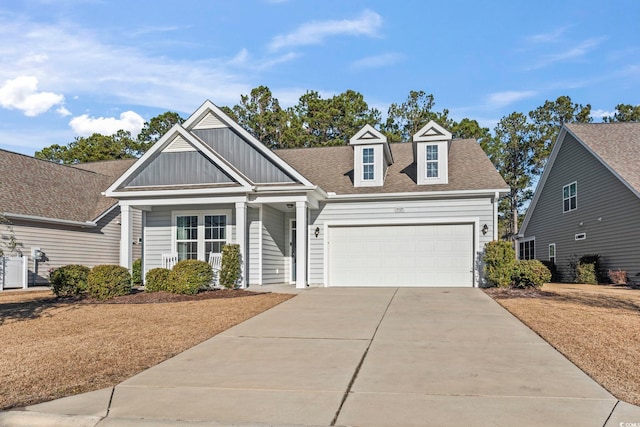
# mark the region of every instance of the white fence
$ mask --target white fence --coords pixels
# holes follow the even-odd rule
[[[0,290],[22,288],[26,289],[28,286],[28,256],[0,256]]]

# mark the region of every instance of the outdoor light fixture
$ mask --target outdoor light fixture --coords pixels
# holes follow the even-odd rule
[[[286,204],[286,206],[288,209],[292,209],[294,206],[295,205],[291,203],[287,203],[289,204]]]
[[[482,231],[483,235],[486,235],[488,231],[488,225],[486,224],[484,224],[481,231]]]
[[[316,227],[315,231],[314,232],[316,239],[319,235],[320,231],[319,227]]]

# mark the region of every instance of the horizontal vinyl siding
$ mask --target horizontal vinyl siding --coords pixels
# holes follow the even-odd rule
[[[120,218],[120,209],[116,208],[98,222],[98,227],[92,228],[85,228],[12,220],[14,233],[17,240],[21,245],[19,248],[23,254],[29,257],[29,269],[30,273],[29,284],[33,285],[34,262],[31,256],[31,248],[39,247],[46,255],[49,261],[38,263],[37,283],[42,284],[47,283],[49,278],[48,269],[71,264],[80,264],[90,267],[103,264],[119,264],[120,242],[120,226],[117,222]]]
[[[600,254],[605,268],[626,270],[631,278],[640,271],[640,200],[576,140],[571,135],[567,134],[548,176],[525,231],[525,237],[535,237],[535,250],[536,258],[548,261],[548,244],[556,243],[556,263],[564,281],[572,280],[568,273],[568,260],[571,255]],[[563,214],[563,203],[562,190],[564,185],[577,181],[577,209]],[[579,241],[575,240],[576,233],[586,233],[587,239]]]
[[[406,219],[414,220],[418,223],[431,219],[446,219],[456,224],[456,218],[478,218],[480,229],[485,223],[490,228],[486,236],[479,232],[480,240],[478,247],[482,249],[486,243],[492,240],[493,232],[493,206],[491,198],[469,198],[411,201],[359,202],[336,202],[321,204],[320,209],[310,212],[310,224],[307,228],[307,236],[309,244],[309,284],[324,284],[324,264],[325,260],[323,227],[325,222],[338,221],[351,221],[355,223],[362,220],[374,220],[384,224],[386,220]],[[313,232],[317,226],[321,229],[320,235],[316,238]],[[299,225],[298,230],[303,230]]]
[[[260,284],[260,243],[261,225],[259,219],[259,209],[249,208],[247,210],[247,218],[249,233],[248,241],[249,243],[249,249],[247,252],[247,262],[249,271],[248,282],[251,285]]]
[[[286,250],[284,213],[266,205],[263,206],[262,227],[262,252],[263,284],[285,283],[285,270],[284,268]]]

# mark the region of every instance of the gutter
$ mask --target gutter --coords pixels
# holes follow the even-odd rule
[[[435,198],[453,196],[495,196],[496,193],[501,194],[505,194],[509,192],[509,189],[488,189],[484,190],[464,190],[442,191],[414,192],[390,193],[351,194],[337,194],[334,192],[329,192],[327,195],[327,199],[332,200],[349,200],[353,199],[357,200],[368,199],[392,199],[413,198],[417,197],[426,198]]]
[[[39,222],[55,224],[73,226],[87,228],[97,227],[97,223],[94,221],[77,221],[60,219],[44,217],[29,215],[17,214],[5,212],[3,215],[8,218]]]

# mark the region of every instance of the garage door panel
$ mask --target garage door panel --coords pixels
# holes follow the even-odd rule
[[[473,224],[440,224],[435,225],[354,226],[329,228],[329,251],[328,256],[329,284],[335,286],[473,286]]]

